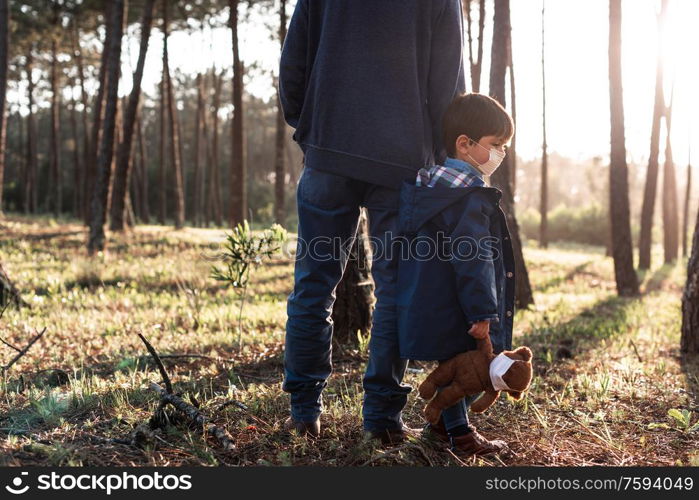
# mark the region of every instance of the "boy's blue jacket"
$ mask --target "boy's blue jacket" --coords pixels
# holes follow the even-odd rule
[[[398,189],[403,181],[413,179],[419,168],[443,162],[445,154],[441,138],[441,117],[454,97],[465,90],[463,58],[462,12],[460,0],[298,0],[282,51],[279,76],[280,101],[286,121],[295,129],[294,138],[305,152],[305,165],[316,169]]]
[[[476,349],[475,340],[467,333],[472,322],[489,319],[491,339],[495,353],[511,348],[514,307],[515,267],[510,235],[505,216],[499,204],[502,193],[497,188],[489,187],[452,188],[443,186],[420,187],[407,182],[402,185],[399,220],[402,243],[400,249],[397,294],[398,324],[401,358],[421,360],[446,360],[461,352]],[[413,251],[409,256],[406,252],[406,247]]]

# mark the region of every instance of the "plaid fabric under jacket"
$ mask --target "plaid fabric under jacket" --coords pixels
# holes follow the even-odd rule
[[[478,171],[469,164],[463,161],[448,157],[443,166],[439,165],[420,169],[417,174],[415,184],[416,186],[431,187],[438,185],[454,188],[477,186],[485,186],[482,176]]]

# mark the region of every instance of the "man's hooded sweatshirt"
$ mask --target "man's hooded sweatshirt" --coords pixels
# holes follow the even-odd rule
[[[298,0],[282,51],[279,79],[281,105],[287,122],[296,129],[294,137],[305,153],[305,165],[316,169],[398,189],[403,180],[412,180],[419,168],[442,162],[445,158],[441,137],[441,117],[453,98],[465,89],[463,59],[462,13],[460,0]]]

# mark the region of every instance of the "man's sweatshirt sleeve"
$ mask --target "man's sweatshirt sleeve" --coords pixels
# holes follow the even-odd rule
[[[441,120],[446,109],[455,96],[465,91],[465,72],[463,58],[463,15],[461,5],[461,0],[444,0],[441,11],[438,15],[432,32],[431,61],[430,67],[428,103],[432,124],[434,155],[437,164],[442,164],[446,157],[446,152],[443,144]]]
[[[283,46],[280,63],[279,76],[279,87],[280,101],[286,122],[293,127],[297,127],[303,105],[306,88],[306,78],[308,54],[308,9],[307,0],[299,0],[296,5]]]
[[[495,269],[494,262],[497,256],[497,248],[490,233],[490,217],[492,213],[492,204],[485,194],[476,192],[469,195],[469,201],[466,209],[450,235],[451,249],[451,262],[456,275],[458,296],[461,307],[468,321],[473,322],[485,320],[499,321],[497,301]]]

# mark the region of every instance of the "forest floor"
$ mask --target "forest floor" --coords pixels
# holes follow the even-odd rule
[[[0,384],[0,465],[332,465],[537,465],[560,466],[607,465],[699,465],[699,432],[689,430],[699,419],[699,361],[682,358],[679,351],[680,301],[687,261],[661,266],[662,254],[654,254],[655,268],[641,275],[643,295],[637,299],[616,298],[612,262],[600,247],[554,244],[546,251],[527,244],[525,254],[537,306],[516,312],[514,345],[530,345],[535,355],[535,377],[527,396],[518,402],[502,397],[485,414],[472,417],[472,422],[486,437],[506,439],[513,452],[506,457],[461,459],[428,438],[416,438],[387,449],[361,438],[361,380],[367,355],[364,341],[358,349],[334,350],[334,371],[325,394],[321,438],[309,440],[283,432],[282,423],[288,414],[288,397],[281,389],[286,298],[292,285],[292,260],[279,258],[255,270],[243,314],[242,350],[237,341],[238,295],[210,277],[211,258],[223,236],[223,231],[144,226],[124,235],[110,235],[108,253],[90,259],[85,252],[86,231],[81,225],[10,216],[0,224],[0,259],[31,308],[6,310],[0,322],[0,338],[20,348],[46,326],[46,334],[5,374]],[[213,437],[192,429],[170,408],[155,431],[148,426],[159,402],[148,383],[162,380],[137,333],[142,333],[162,356],[176,392],[199,402],[202,413],[228,432],[236,448],[225,451]],[[421,428],[424,403],[412,391],[405,413],[406,424]],[[430,363],[412,363],[406,381],[415,388],[430,370]],[[7,364],[16,352],[0,344],[0,364]]]

